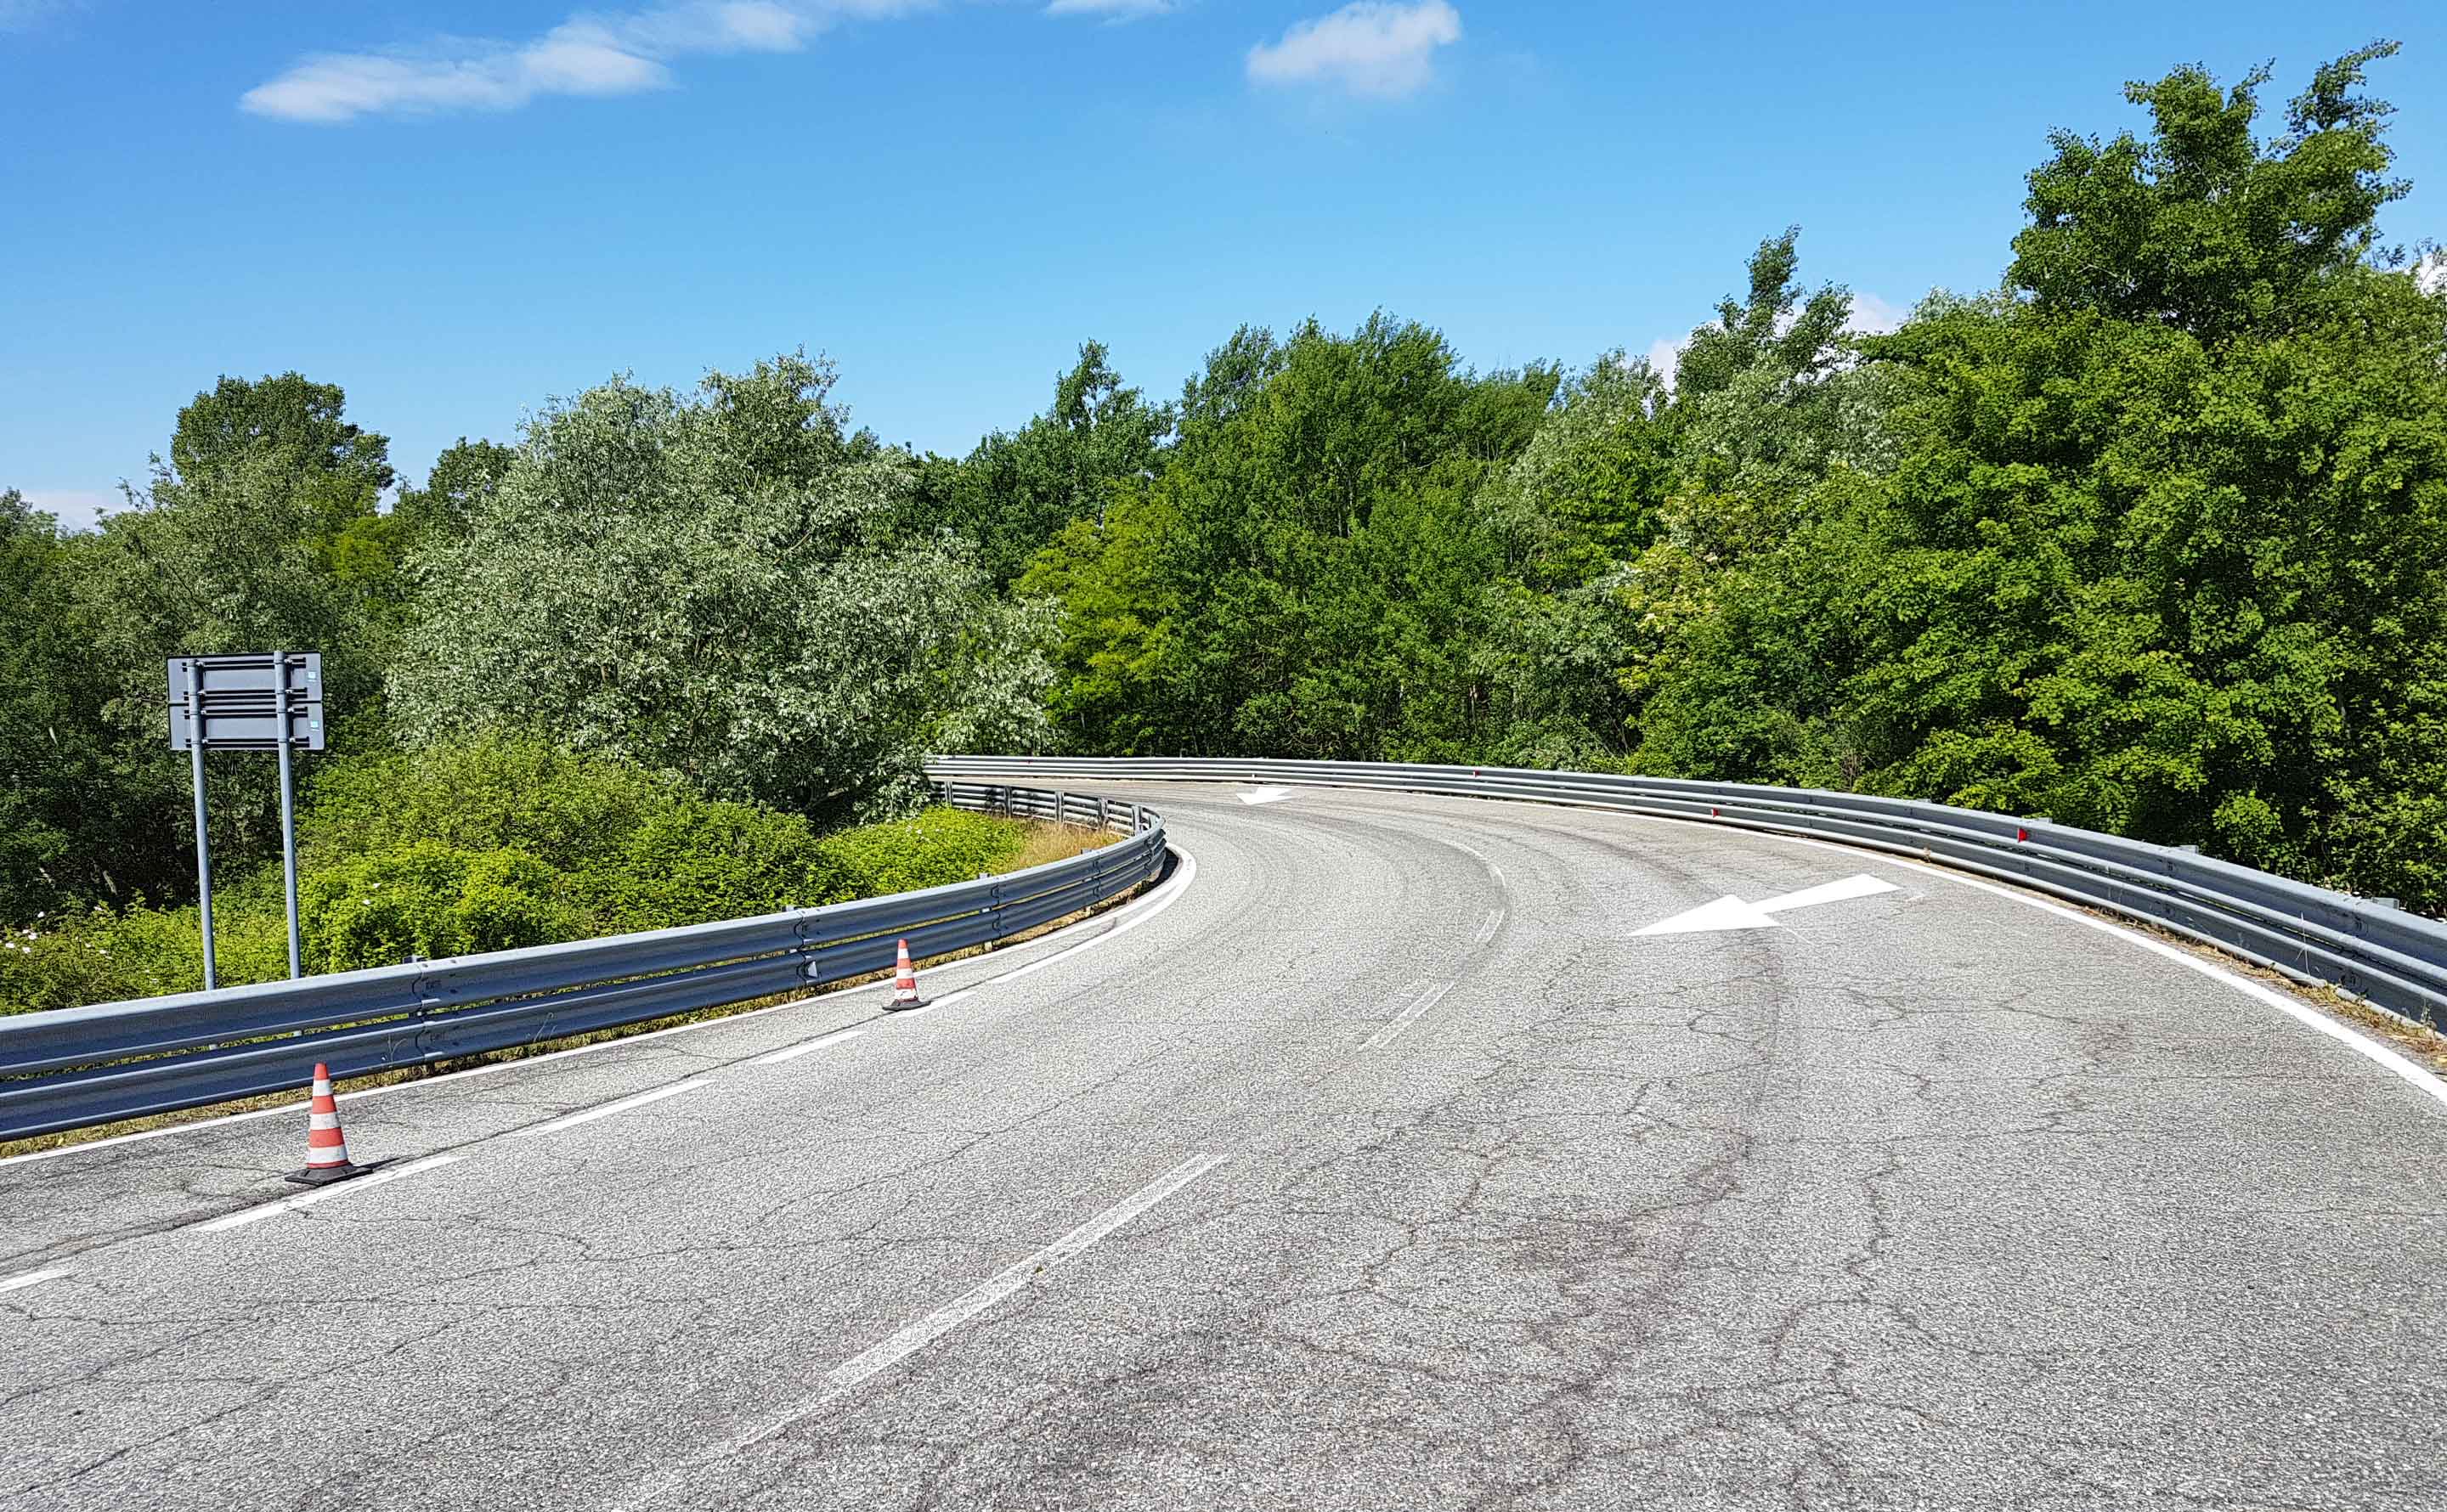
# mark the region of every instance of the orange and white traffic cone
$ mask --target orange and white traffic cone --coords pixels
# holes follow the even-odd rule
[[[360,1175],[360,1169],[351,1162],[337,1111],[328,1067],[320,1062],[314,1067],[311,1103],[306,1169],[286,1178],[300,1184],[320,1185]]]
[[[921,1006],[907,939],[899,940],[893,1000],[889,1011],[904,1011]]]

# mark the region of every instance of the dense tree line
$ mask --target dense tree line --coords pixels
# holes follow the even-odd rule
[[[617,380],[543,408],[508,443],[461,442],[419,486],[400,487],[385,439],[349,421],[340,389],[298,376],[222,380],[184,410],[146,485],[95,532],[70,534],[0,495],[0,919],[83,902],[183,898],[189,887],[184,766],[162,747],[161,659],[176,652],[289,645],[322,649],[343,748],[395,761],[467,740],[537,739],[695,796],[830,824],[896,811],[922,750],[1008,748],[1467,761],[1781,782],[1935,798],[2179,842],[2317,880],[2447,908],[2447,308],[2379,237],[2379,215],[2403,194],[2364,75],[2384,44],[2327,65],[2271,123],[2261,71],[2225,88],[2196,67],[2127,89],[2150,125],[2108,140],[2060,132],[2028,180],[2028,218],[1992,292],[1932,295],[1892,334],[1855,335],[1846,289],[1804,283],[1796,230],[1762,242],[1740,287],[1664,369],[1627,355],[1482,373],[1430,327],[1380,313],[1353,330],[1242,328],[1167,403],[1152,402],[1089,342],[1036,417],[958,458],[913,454],[852,426],[826,364],[790,353],[681,394]],[[216,765],[216,847],[241,862],[274,838],[270,763]]]
[[[1794,233],[1761,245],[1743,293],[1694,334],[1669,375],[1613,351],[1577,373],[1468,374],[1432,332],[1377,318],[1352,334],[1241,332],[1186,388],[1162,471],[1064,529],[1017,584],[1063,606],[1052,713],[1069,748],[1564,764],[1859,789],[2026,813],[2203,849],[2317,880],[2447,907],[2447,300],[2378,241],[2377,215],[2407,188],[2390,176],[2384,104],[2360,92],[2381,44],[2320,68],[2270,137],[2260,136],[2264,72],[2224,89],[2196,67],[2128,88],[2152,128],[2105,142],[2063,132],[2029,180],[2028,217],[1998,291],[1930,298],[1892,335],[1850,336],[1846,291],[1800,285]]]

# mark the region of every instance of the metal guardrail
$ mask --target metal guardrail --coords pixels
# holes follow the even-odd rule
[[[946,801],[963,808],[1110,829],[1125,840],[1021,872],[925,890],[749,918],[261,984],[0,1017],[0,1138],[23,1137],[305,1087],[317,1061],[343,1076],[410,1067],[773,995],[891,968],[901,937],[920,958],[996,942],[1114,898],[1154,879],[1165,864],[1166,836],[1160,814],[1137,803],[991,784],[953,784],[940,788]]]
[[[927,764],[937,781],[1202,781],[1368,787],[1599,807],[1829,841],[1931,860],[2145,922],[2310,985],[2334,987],[2413,1021],[2447,1028],[2447,923],[2194,853],[2054,823],[1922,802],[1810,789],[1510,768],[1274,760],[944,757]]]

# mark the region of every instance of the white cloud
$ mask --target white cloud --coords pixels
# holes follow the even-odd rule
[[[127,501],[117,491],[55,488],[38,488],[21,490],[25,501],[34,509],[54,516],[65,528],[84,529],[93,527],[103,513],[124,508]]]
[[[362,115],[512,109],[546,95],[610,96],[663,87],[672,83],[668,61],[680,55],[793,51],[840,19],[884,17],[924,8],[930,0],[692,0],[680,4],[618,14],[578,13],[541,36],[520,43],[446,38],[416,49],[315,54],[240,97],[241,109],[276,119],[322,123],[344,123]]]
[[[1102,15],[1117,21],[1169,12],[1176,8],[1176,0],[1051,0],[1044,9],[1047,15]]]
[[[2447,293],[2447,249],[2431,252],[2417,267],[2415,273],[2418,286],[2426,293]]]
[[[1897,306],[1873,293],[1853,293],[1851,313],[1844,329],[1858,334],[1874,335],[1890,333],[1901,329],[1909,317],[1910,310]]]
[[[1333,13],[1294,24],[1278,42],[1253,47],[1245,59],[1250,80],[1263,85],[1333,84],[1363,96],[1395,97],[1411,93],[1431,82],[1434,50],[1457,42],[1462,34],[1459,12],[1446,0],[1416,0],[1412,5],[1384,0],[1358,0]]]

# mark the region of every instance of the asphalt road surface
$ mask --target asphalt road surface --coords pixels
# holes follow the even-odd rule
[[[0,1506],[17,1508],[2447,1508],[2447,1105],[2434,1087],[2182,955],[2017,894],[1863,853],[1602,812],[1310,788],[1251,805],[1232,788],[1138,784],[1192,861],[1155,898],[1061,936],[928,974],[929,1012],[883,1017],[877,988],[602,1049],[342,1099],[351,1147],[385,1170],[285,1209],[306,1129],[294,1110],[0,1167]],[[1640,933],[1730,895],[1774,926]]]

